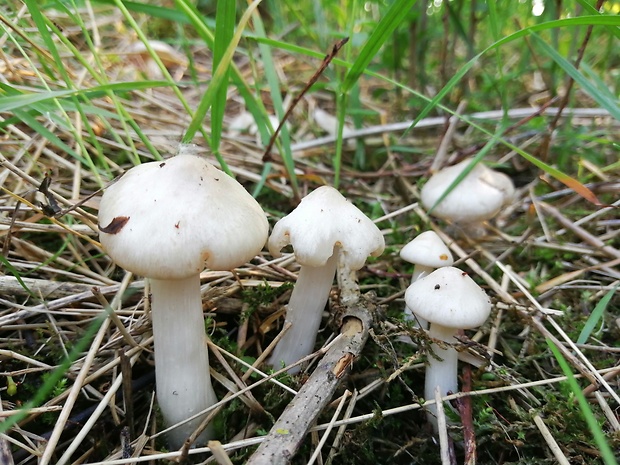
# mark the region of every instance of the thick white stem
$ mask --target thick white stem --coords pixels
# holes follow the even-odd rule
[[[454,348],[450,347],[444,349],[433,343],[430,348],[439,360],[429,353],[425,381],[425,399],[430,400],[435,398],[435,389],[438,385],[442,396],[452,393],[458,392],[457,370],[458,354]],[[432,323],[428,332],[430,337],[450,343],[455,342],[454,336],[456,333],[456,329],[442,326]],[[427,418],[437,432],[436,409],[435,404],[428,407]]]
[[[277,369],[297,361],[313,352],[322,317],[322,312],[326,305],[333,282],[336,269],[336,259],[333,254],[324,265],[320,267],[301,266],[297,280],[287,307],[286,322],[292,325],[276,346],[269,360],[269,364]],[[289,373],[294,374],[300,371],[300,366],[290,369]]]
[[[214,404],[217,400],[211,383],[203,314],[201,301],[199,274],[180,280],[150,280],[152,302],[151,306],[155,357],[157,399],[167,427],[182,421]],[[201,416],[174,429],[167,436],[171,449],[179,449],[205,417]],[[211,433],[207,430],[196,440],[196,445],[205,445]]]

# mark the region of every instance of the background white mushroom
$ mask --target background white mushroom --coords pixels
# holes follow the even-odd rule
[[[145,163],[129,170],[121,179],[106,190],[101,201],[99,217],[101,243],[114,262],[132,272],[148,278],[152,295],[151,310],[153,327],[156,371],[157,399],[165,421],[168,426],[184,420],[217,402],[211,383],[200,290],[200,273],[206,266],[215,270],[228,270],[245,263],[256,255],[264,245],[268,232],[268,222],[261,208],[239,183],[211,165],[203,158],[190,155],[180,155],[165,161]],[[171,431],[168,437],[171,448],[179,448],[204,417],[199,417]],[[204,444],[206,434],[198,441]]]
[[[459,329],[469,329],[482,325],[490,314],[491,304],[487,295],[466,273],[454,267],[443,267],[412,283],[406,291],[405,298],[408,307],[416,314],[427,320],[430,324],[428,336],[450,344],[456,342],[454,336]],[[457,369],[458,354],[454,348],[450,346],[443,348],[434,343],[430,345],[433,353],[428,355],[425,383],[425,396],[427,400],[434,399],[435,388],[439,385],[441,395],[458,392]],[[428,408],[429,413],[428,418],[436,429],[437,425],[435,415],[436,409],[434,405]]]
[[[481,223],[495,216],[505,204],[509,204],[514,195],[514,186],[510,178],[504,174],[493,170],[478,162],[473,168],[447,196],[437,203],[450,186],[473,161],[468,158],[455,165],[442,169],[430,178],[421,190],[421,200],[424,207],[433,215],[459,224],[475,234]]]
[[[293,246],[296,259],[301,266],[298,278],[288,304],[286,319],[292,326],[275,347],[269,363],[276,367],[293,363],[312,353],[324,308],[333,282],[335,271],[339,267],[349,296],[356,284],[351,274],[363,266],[368,256],[379,256],[384,248],[384,240],[380,231],[368,217],[332,187],[322,186],[305,197],[296,209],[276,224],[268,242],[269,252],[277,258],[282,248],[289,244]],[[294,373],[299,372],[299,366],[289,370]]]

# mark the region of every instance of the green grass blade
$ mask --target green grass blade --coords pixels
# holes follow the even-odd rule
[[[496,48],[495,53],[498,77],[496,86],[498,87],[498,90],[502,104],[502,108],[505,117],[506,113],[509,108],[508,98],[506,88],[506,80],[503,69],[504,67],[504,61],[501,52],[501,48]],[[498,15],[497,8],[497,4],[496,0],[490,0],[487,4],[488,6],[490,27],[493,39],[496,43],[500,38],[501,36],[499,28],[501,21]]]
[[[180,11],[170,8],[150,4],[146,2],[141,2],[123,1],[123,4],[127,10],[137,13],[145,14],[154,18],[159,18],[167,20],[173,23],[187,24],[189,21],[187,16]],[[99,4],[116,5],[116,0],[91,0],[95,3]]]
[[[29,107],[37,103],[76,96],[91,99],[107,96],[109,92],[116,93],[125,92],[158,87],[168,86],[170,83],[163,81],[135,81],[133,82],[127,82],[106,84],[85,89],[57,90],[53,90],[29,93],[19,91],[8,86],[0,86],[0,96],[10,89],[15,91],[14,95],[4,96],[0,99],[0,112],[9,112],[20,108]]]
[[[606,309],[613,296],[618,289],[620,284],[617,284],[599,301],[590,315],[578,337],[577,342],[579,344],[584,344],[588,340],[594,329],[596,327],[603,316]]]
[[[333,187],[337,189],[339,188],[342,162],[342,156],[344,144],[343,137],[344,123],[348,100],[347,93],[342,92],[338,97],[337,102],[337,110],[338,130],[336,140],[335,154],[333,158],[333,166],[334,174]]]
[[[333,162],[334,176],[334,187],[338,188],[340,180],[340,175],[342,160],[342,155],[343,145],[342,136],[347,100],[346,95],[353,87],[357,82],[362,74],[365,73],[369,65],[379,50],[392,35],[394,31],[408,14],[410,9],[416,2],[416,0],[396,0],[388,9],[377,25],[368,39],[363,46],[344,78],[340,88],[340,96],[337,103],[338,104],[337,115],[339,123],[338,134]],[[351,49],[348,47],[349,54]]]
[[[611,26],[620,26],[620,17],[614,16],[581,16],[583,17],[568,18],[550,21],[543,23],[530,26],[515,32],[497,41],[490,45],[475,56],[460,68],[442,89],[430,101],[417,116],[412,124],[412,128],[419,121],[427,116],[459,82],[476,63],[482,56],[498,48],[536,32],[567,27],[586,26],[592,25]]]
[[[260,3],[260,0],[255,0],[244,13],[239,23],[236,31],[212,77],[211,83],[204,94],[182,139],[182,143],[190,143],[193,138],[200,127],[207,112],[212,105],[218,88],[222,83],[226,75],[226,72],[232,60],[233,55],[241,37],[241,35],[249,20],[252,13]],[[177,0],[177,4],[187,12],[191,13],[192,11],[184,0]]]
[[[23,110],[16,110],[14,113],[17,118],[22,122],[26,124],[40,135],[46,139],[55,146],[70,155],[81,163],[87,166],[87,160],[84,158],[41,123],[32,115],[28,112]]]
[[[567,60],[563,57],[552,47],[543,40],[537,34],[531,34],[543,51],[551,58],[591,97],[603,108],[605,108],[616,120],[620,121],[620,108],[617,103],[617,99],[609,99],[607,93],[601,91],[576,68]]]
[[[590,15],[603,15],[587,0],[576,0],[579,5]],[[609,33],[613,35],[618,39],[620,39],[620,29],[617,27],[606,27],[606,29]]]
[[[269,88],[274,108],[277,116],[280,121],[284,118],[285,111],[281,94],[281,88],[280,84],[274,63],[270,47],[262,43],[259,43],[259,50],[265,75]],[[295,164],[291,150],[290,134],[286,125],[284,125],[279,134],[281,142],[278,146],[286,172],[290,182],[294,197],[299,197],[299,190],[297,178],[295,171]],[[267,144],[270,136],[276,128],[271,128],[269,120],[265,111],[262,111],[258,114],[253,114],[262,138],[263,144]],[[256,35],[260,37],[266,37],[266,32],[260,15],[257,11],[253,18],[253,23]]]
[[[594,70],[587,63],[582,61],[580,65],[580,69],[584,76],[592,82],[600,93],[605,95],[607,99],[613,101],[618,99],[615,94],[610,90],[608,86]]]
[[[258,101],[252,92],[252,90],[235,64],[231,61],[230,65],[231,75],[231,79],[237,90],[244,100],[248,111],[252,114],[257,122],[260,118],[264,118],[264,111],[262,104]],[[213,49],[215,41],[215,37],[213,31],[209,28],[208,23],[200,14],[192,4],[184,2],[178,4],[195,31],[209,48]],[[225,166],[225,164],[221,167],[226,171]]]
[[[62,78],[70,89],[73,85],[72,80],[65,68],[62,64],[63,62],[55,42],[53,39],[44,17],[41,12],[38,2],[34,0],[23,0],[28,9],[47,50],[53,59],[54,68]],[[44,62],[49,60],[40,60]]]
[[[578,402],[583,415],[588,425],[601,454],[603,461],[606,465],[618,465],[613,452],[607,442],[606,438],[579,385],[575,379],[572,371],[569,365],[561,353],[552,341],[548,339],[546,341],[562,370],[567,377],[567,381]]]
[[[236,2],[232,1],[222,1],[217,3],[216,10],[216,30],[213,51],[213,74],[215,72],[225,54],[227,46],[229,45],[233,37],[236,17]],[[229,75],[229,66],[227,66],[221,83],[216,91],[213,104],[211,110],[211,147],[214,153],[219,153],[219,148],[221,137],[226,106]]]
[[[31,298],[38,302],[39,300],[39,296],[32,292],[23,280],[18,270],[9,262],[7,258],[0,254],[0,263],[8,270],[10,274],[12,274],[20,285],[27,293]],[[0,421],[0,428],[2,424]]]
[[[341,92],[347,93],[366,70],[372,60],[380,48],[389,38],[401,22],[406,16],[411,8],[416,2],[416,0],[398,0],[391,4],[391,5],[386,13],[379,22],[369,38],[360,51],[350,70],[345,77],[341,87]]]

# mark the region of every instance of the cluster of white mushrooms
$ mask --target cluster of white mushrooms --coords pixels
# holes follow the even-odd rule
[[[416,318],[420,327],[426,329],[429,337],[440,342],[431,344],[427,364],[424,395],[426,399],[434,399],[438,387],[442,396],[458,392],[457,373],[458,354],[453,345],[457,341],[454,337],[460,329],[471,329],[482,325],[487,319],[491,310],[491,304],[487,295],[466,273],[452,266],[453,258],[445,244],[435,232],[427,231],[418,236],[401,250],[401,257],[415,265],[411,284],[407,289],[405,295],[405,320]],[[435,404],[427,408],[429,422],[437,429]]]
[[[269,226],[263,209],[239,183],[198,156],[181,154],[165,161],[145,163],[133,168],[107,189],[101,201],[99,219],[101,244],[114,262],[128,271],[148,278],[155,353],[157,399],[166,425],[171,428],[167,438],[171,448],[180,448],[206,416],[205,411],[217,401],[211,382],[201,299],[200,274],[204,269],[230,270],[249,261],[259,253],[267,241]],[[276,223],[268,242],[269,252],[277,258],[284,246],[291,245],[300,268],[298,279],[288,303],[286,321],[291,325],[271,354],[269,364],[277,369],[292,365],[313,352],[317,334],[335,275],[338,281],[341,302],[353,304],[359,295],[355,274],[370,256],[379,256],[384,250],[384,240],[380,231],[368,217],[333,188],[324,186],[307,195],[293,212]],[[406,293],[407,319],[416,317],[424,329],[430,322],[429,337],[449,343],[431,346],[436,357],[429,357],[425,396],[432,399],[435,386],[441,386],[442,394],[458,391],[456,379],[456,352],[450,345],[457,330],[477,326],[485,322],[490,310],[489,299],[467,274],[451,266],[453,259],[447,247],[433,232],[422,234],[402,250],[402,258],[415,264],[412,283]],[[512,192],[497,180],[484,172],[481,176],[493,191]],[[204,444],[212,433],[207,429],[194,444]],[[431,194],[422,191],[423,203],[435,203]],[[441,202],[434,206],[436,215],[446,215]],[[497,211],[506,200],[492,202]],[[294,365],[288,372],[297,373],[300,365]],[[475,221],[488,218],[478,215]],[[434,185],[433,177],[426,185]]]

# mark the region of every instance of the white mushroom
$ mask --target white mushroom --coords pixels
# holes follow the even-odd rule
[[[211,165],[203,158],[191,155],[179,155],[165,161],[145,163],[129,170],[119,181],[108,188],[102,197],[99,214],[100,238],[103,247],[115,263],[132,272],[149,278],[152,300],[151,306],[155,354],[157,397],[166,425],[174,425],[205,409],[217,401],[211,384],[200,290],[200,272],[206,267],[216,270],[227,270],[241,265],[254,257],[265,244],[268,232],[268,222],[260,206],[239,183]],[[179,448],[204,418],[199,417],[171,431],[168,438],[171,448]],[[202,445],[206,440],[206,434],[198,440]]]
[[[449,343],[455,342],[454,336],[459,329],[470,329],[482,325],[490,315],[491,304],[487,295],[466,273],[454,267],[443,267],[416,281],[410,285],[405,294],[406,305],[416,314],[427,320],[431,324],[427,334],[432,338]],[[431,349],[434,355],[429,356],[425,382],[425,399],[434,399],[435,388],[439,385],[441,396],[458,392],[457,371],[457,351],[452,347],[441,348],[436,344],[432,344]],[[435,413],[436,409],[434,405],[429,407],[428,420],[437,428]]]
[[[400,257],[407,262],[414,264],[414,268],[411,280],[413,282],[427,275],[436,269],[441,267],[450,266],[455,262],[449,249],[441,239],[438,234],[433,231],[425,231],[417,236],[400,250]],[[405,310],[405,320],[413,320],[414,317],[410,309],[406,305]],[[427,329],[427,322],[418,315],[417,318],[421,328]]]
[[[306,196],[295,210],[276,224],[268,241],[269,251],[273,256],[278,257],[282,248],[291,243],[300,268],[299,275],[288,305],[286,319],[292,326],[279,342],[270,358],[270,364],[279,368],[282,364],[286,366],[299,360],[312,352],[321,320],[322,312],[327,302],[336,269],[340,268],[341,294],[353,299],[356,286],[353,274],[362,267],[369,255],[379,256],[384,248],[384,240],[380,231],[368,217],[332,187],[322,186]],[[299,367],[295,367],[288,372],[293,373],[299,372]]]
[[[510,178],[504,174],[494,171],[479,162],[444,199],[437,203],[449,187],[471,163],[472,159],[466,159],[456,165],[442,169],[430,178],[421,190],[421,200],[424,207],[431,211],[431,215],[458,223],[474,231],[476,226],[496,215],[502,207],[511,202],[514,195],[514,186]]]

